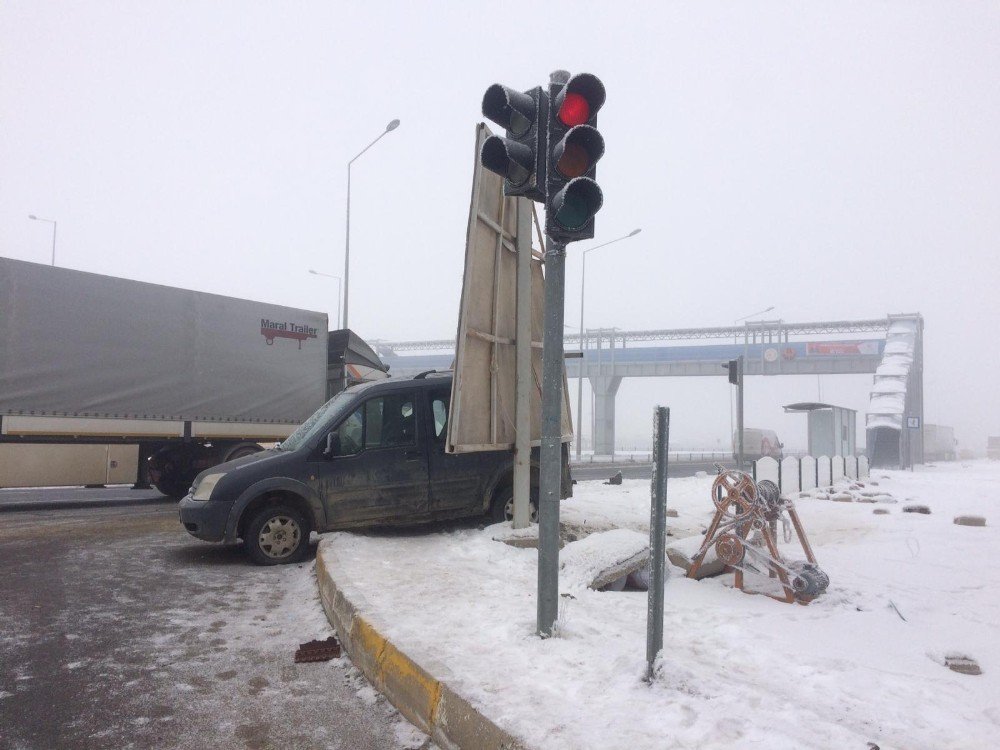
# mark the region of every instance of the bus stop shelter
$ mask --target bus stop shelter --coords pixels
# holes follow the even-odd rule
[[[802,402],[783,406],[785,413],[801,412],[807,414],[808,424],[808,450],[810,456],[856,456],[856,410],[825,403],[811,402]]]

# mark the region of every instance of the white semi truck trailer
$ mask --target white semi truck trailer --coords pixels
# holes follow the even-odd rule
[[[923,456],[925,461],[939,460],[948,461],[957,460],[957,441],[954,436],[954,429],[949,426],[926,424],[923,427]]]
[[[326,314],[13,260],[0,258],[0,457],[8,446],[86,445],[138,447],[136,486],[151,484],[168,496],[183,497],[197,473],[212,465],[260,450],[260,444],[282,440],[334,393],[357,380],[385,377],[385,368],[371,349],[349,331],[328,332]],[[53,465],[50,480],[32,482],[58,484],[64,473]],[[5,455],[25,457],[27,448]]]

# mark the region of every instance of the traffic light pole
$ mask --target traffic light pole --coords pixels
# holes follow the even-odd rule
[[[531,200],[520,196],[517,201],[516,268],[516,331],[515,346],[516,368],[515,391],[515,454],[512,525],[514,529],[528,528],[530,521],[530,456],[531,452],[530,417],[530,394],[534,387],[531,371],[532,346],[531,339]]]
[[[737,422],[738,442],[737,465],[738,470],[744,470],[744,362],[744,358],[741,354],[737,359]]]
[[[541,444],[540,467],[537,620],[537,633],[543,637],[551,636],[558,613],[558,577],[559,525],[562,471],[562,418],[564,357],[563,336],[566,245],[549,239],[545,259]]]

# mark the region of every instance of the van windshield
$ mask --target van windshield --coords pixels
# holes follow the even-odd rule
[[[281,451],[293,451],[312,440],[317,434],[326,429],[328,425],[345,411],[347,405],[353,401],[353,395],[343,390],[321,407],[293,432],[290,436],[276,447]]]

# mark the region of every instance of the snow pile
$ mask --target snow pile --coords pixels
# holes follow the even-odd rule
[[[867,483],[845,478],[839,478],[832,486],[814,488],[800,492],[797,497],[804,499],[831,500],[842,502],[873,503],[894,503],[899,502],[891,493],[881,488],[878,482],[872,481]]]
[[[818,559],[832,581],[827,593],[807,606],[785,604],[733,590],[731,574],[695,582],[675,572],[665,588],[665,646],[653,684],[644,684],[647,598],[642,592],[605,593],[579,587],[575,564],[562,568],[558,636],[544,641],[535,636],[537,552],[494,542],[487,531],[463,530],[414,536],[337,534],[328,536],[342,563],[341,574],[361,588],[392,641],[419,661],[447,666],[451,684],[500,725],[536,748],[795,748],[920,748],[993,748],[1000,725],[1000,567],[1000,523],[977,528],[953,525],[953,515],[994,512],[1000,464],[984,464],[893,473],[879,483],[898,497],[930,504],[935,514],[872,515],[870,506],[799,499],[796,505]],[[581,482],[563,506],[563,515],[595,525],[614,523],[645,533],[649,515],[649,483],[628,479],[621,488]],[[704,528],[713,512],[709,477],[670,481],[668,506],[679,512],[670,530]],[[941,665],[948,654],[966,655],[982,667],[982,675],[959,674]]]

